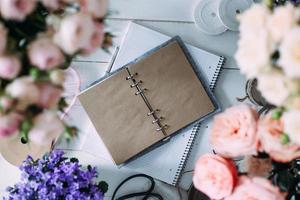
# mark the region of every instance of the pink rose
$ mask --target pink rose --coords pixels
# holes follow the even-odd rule
[[[59,100],[60,100],[62,92],[62,89],[56,87],[50,84],[46,83],[40,83],[39,85],[38,83],[39,93],[39,99],[37,103],[37,104],[43,108],[50,109],[52,109],[57,108]]]
[[[260,119],[258,127],[258,133],[260,140],[261,145],[261,149],[270,155],[270,157],[278,162],[288,162],[298,157],[300,157],[300,147],[291,141],[290,142],[286,144],[282,143],[282,139],[281,138],[284,133],[283,128],[284,130],[284,125],[281,120],[273,120],[271,117],[271,113],[270,113]]]
[[[23,117],[20,115],[16,113],[10,112],[12,113],[8,113],[10,114],[0,116],[0,137],[6,137],[10,136],[15,133],[16,133],[19,127]]]
[[[85,54],[89,54],[96,50],[97,48],[101,47],[102,42],[103,44],[104,35],[104,31],[103,29],[104,27],[102,23],[100,23],[94,22],[95,26],[93,34],[91,38],[90,39],[89,44],[85,47],[84,47],[83,51]]]
[[[57,67],[64,62],[64,56],[59,47],[54,44],[50,39],[46,38],[40,38],[30,44],[28,51],[28,55],[31,63],[37,67],[42,70],[49,70],[54,68]]]
[[[230,195],[236,183],[237,177],[237,171],[235,166],[233,162],[225,159],[217,155],[209,154],[205,154],[199,158],[196,164],[193,178],[193,182],[196,188],[204,193],[213,199],[221,199]]]
[[[42,0],[43,5],[49,9],[52,10],[58,10],[63,4],[62,5],[62,0]]]
[[[228,157],[235,157],[249,155],[256,155],[259,143],[257,133],[257,124],[258,116],[257,112],[253,109],[246,105],[239,105],[227,109],[222,113],[218,115],[214,118],[213,125],[211,133],[211,143],[215,151],[223,156]]]
[[[225,199],[226,200],[278,200],[285,200],[285,196],[282,192],[281,194],[279,188],[271,184],[271,182],[266,179],[258,177],[251,178],[245,177],[247,176],[243,176],[241,177],[240,177],[238,186],[235,188],[233,194]]]
[[[91,39],[94,33],[95,26],[92,17],[89,15],[81,13],[76,14],[65,17],[62,21],[59,29],[54,38],[56,44],[60,46],[63,50],[65,52],[69,54],[73,54],[82,49],[88,46],[89,46]]]
[[[81,11],[89,13],[93,15],[93,17],[97,18],[101,18],[105,16],[107,10],[108,4],[108,0],[79,0],[80,4]]]
[[[3,24],[1,22],[0,24],[0,54],[3,54],[5,51],[7,43],[7,30]]]
[[[23,110],[27,108],[27,106],[37,103],[39,99],[39,90],[30,77],[22,77],[17,79],[16,79],[6,87],[6,93],[12,97],[13,98],[17,99],[17,104],[16,109],[19,110]]]
[[[36,0],[1,0],[0,3],[0,9],[2,17],[9,20],[23,21],[29,13],[30,14],[35,8],[36,4]]]
[[[37,116],[33,121],[33,126],[30,131],[29,134],[29,140],[37,144],[42,145],[48,145],[54,140],[58,138],[64,131],[64,125],[57,115],[56,112],[50,111],[45,111]]]
[[[1,78],[10,80],[14,78],[18,75],[21,70],[21,64],[18,58],[17,58],[13,56],[0,56],[0,76]]]

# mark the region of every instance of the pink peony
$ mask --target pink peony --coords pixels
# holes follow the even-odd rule
[[[18,58],[17,58],[13,56],[0,56],[0,76],[1,78],[10,80],[14,78],[20,73],[21,69],[21,64]]]
[[[7,43],[7,30],[3,24],[1,22],[0,24],[0,54],[3,54],[5,51]]]
[[[0,10],[2,17],[8,20],[10,20],[23,21],[29,13],[30,14],[35,8],[36,4],[36,0],[1,0],[0,3]]]
[[[50,39],[46,38],[40,38],[30,44],[28,51],[28,55],[31,63],[32,64],[42,70],[49,70],[54,68],[57,67],[64,62],[64,56],[59,47],[54,44]]]
[[[259,122],[258,130],[258,134],[260,139],[261,147],[261,149],[269,154],[272,159],[277,161],[278,162],[288,162],[298,157],[300,157],[300,147],[291,141],[287,144],[283,144],[281,138],[283,134],[284,125],[282,121],[283,120],[274,120],[271,118],[271,114],[267,114],[267,115],[261,118]]]
[[[41,106],[42,108],[51,109],[57,108],[59,100],[60,100],[62,92],[62,89],[56,87],[50,84],[46,83],[40,83],[39,85],[38,83],[39,93],[39,99],[37,103],[37,105]]]
[[[15,80],[6,87],[6,93],[12,97],[13,98],[17,99],[17,105],[16,109],[19,110],[23,110],[27,108],[27,106],[37,103],[39,98],[39,90],[30,77],[22,77]]]
[[[247,176],[244,176],[240,177],[238,186],[235,189],[232,195],[224,199],[227,200],[285,200],[285,196],[282,192],[281,194],[279,188],[271,184],[271,182],[266,179],[258,177],[251,178],[245,177]]]
[[[89,45],[94,33],[95,27],[92,17],[89,15],[81,13],[76,14],[65,17],[62,21],[59,29],[54,38],[56,44],[60,46],[63,50],[65,52],[68,54],[73,54]]]
[[[45,111],[37,116],[33,121],[33,125],[34,124],[29,133],[29,140],[30,140],[35,143],[41,145],[48,145],[60,135],[64,132],[64,125],[57,115],[56,112],[50,111]]]
[[[92,14],[94,18],[101,18],[105,16],[107,10],[108,4],[108,0],[79,0],[80,4],[81,11]]]
[[[253,155],[257,153],[259,143],[257,133],[257,124],[258,116],[257,112],[253,109],[246,105],[239,105],[227,109],[222,113],[218,115],[214,118],[212,130],[211,135],[211,143],[215,151],[223,156],[228,157],[233,157],[249,155]]]
[[[206,154],[201,156],[197,162],[195,168],[195,170],[193,178],[193,182],[196,188],[204,193],[213,199],[221,199],[230,195],[231,194],[236,183],[237,177],[237,170],[233,162],[225,159],[217,155],[210,154]]]
[[[22,116],[16,113],[10,112],[12,113],[8,113],[10,114],[0,116],[0,137],[6,137],[10,136],[15,133],[16,133],[19,127],[22,120]]]
[[[99,23],[95,22],[95,27],[94,32],[91,38],[90,39],[89,43],[85,48],[84,46],[83,52],[87,54],[89,54],[96,50],[97,48],[101,47],[102,43],[103,43],[104,35],[104,31],[103,29],[104,27],[102,23]]]

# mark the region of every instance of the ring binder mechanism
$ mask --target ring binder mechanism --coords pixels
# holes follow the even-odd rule
[[[156,124],[159,126],[156,129],[157,132],[161,132],[165,135],[163,136],[168,136],[166,132],[166,130],[168,127],[168,125],[160,123],[165,118],[160,116],[156,116],[159,111],[159,109],[153,109],[149,101],[145,95],[145,91],[147,91],[147,88],[141,88],[141,86],[142,80],[136,80],[135,77],[138,76],[138,73],[131,73],[129,69],[130,68],[126,68],[126,72],[127,71],[129,76],[126,77],[126,80],[130,80],[134,83],[129,86],[132,88],[136,87],[137,91],[136,93],[135,91],[135,95],[140,95],[145,103],[149,110],[149,113],[147,113],[148,117],[152,115],[154,119],[152,122],[152,124]]]

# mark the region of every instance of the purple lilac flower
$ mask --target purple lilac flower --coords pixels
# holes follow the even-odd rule
[[[107,190],[108,185],[104,182],[96,183],[94,180],[97,176],[96,168],[89,166],[85,169],[80,165],[78,160],[74,158],[68,159],[64,157],[64,152],[56,150],[48,154],[47,154],[41,159],[35,161],[29,156],[20,167],[21,171],[21,181],[12,187],[8,187],[9,196],[5,200],[58,200],[62,199],[71,200],[104,200],[104,194]]]

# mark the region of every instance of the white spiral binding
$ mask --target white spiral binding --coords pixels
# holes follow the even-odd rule
[[[181,158],[180,163],[176,171],[175,176],[172,183],[173,186],[176,186],[178,182],[182,175],[182,171],[185,169],[187,162],[188,159],[190,155],[195,142],[196,136],[200,129],[201,125],[202,124],[198,123],[193,127],[192,133],[189,139],[188,143],[186,147],[183,155]],[[212,79],[210,83],[209,88],[212,90],[210,91],[214,91],[216,84],[217,81],[220,75],[220,73],[225,62],[225,58],[222,56],[221,55],[217,66]]]

